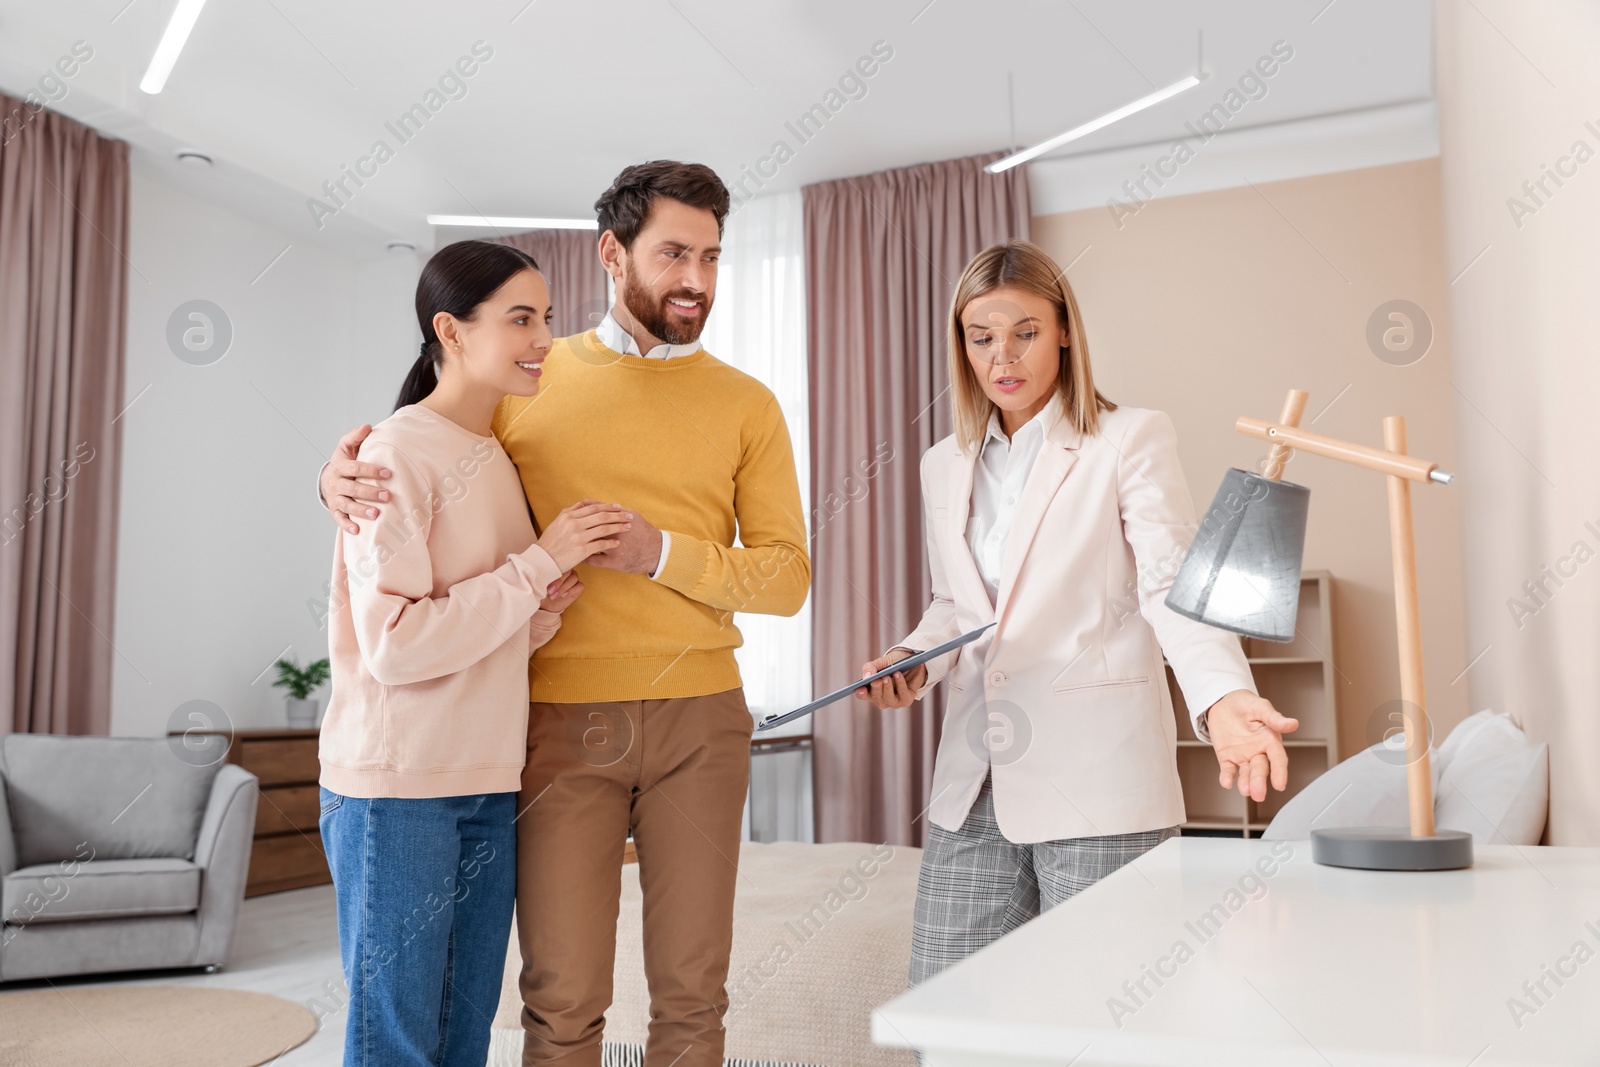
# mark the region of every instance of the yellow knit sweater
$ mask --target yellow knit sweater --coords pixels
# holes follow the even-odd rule
[[[581,564],[575,569],[586,590],[564,613],[561,628],[530,660],[530,699],[563,703],[671,698],[716,693],[741,685],[733,650],[743,642],[731,614],[739,611],[793,616],[803,604],[810,584],[810,565],[791,443],[778,401],[761,382],[702,351],[665,360],[621,354],[601,345],[592,331],[556,341],[545,363],[537,397],[506,397],[496,412],[493,430],[517,468],[538,528],[542,531],[560,510],[586,497],[624,505],[672,536],[668,559],[658,578]]]

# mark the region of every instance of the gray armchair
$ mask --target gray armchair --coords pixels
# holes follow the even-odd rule
[[[221,736],[132,739],[14,734],[0,740],[0,981],[126,970],[222,966],[229,952],[245,886],[257,804],[257,779],[236,765],[223,763],[228,740]]]

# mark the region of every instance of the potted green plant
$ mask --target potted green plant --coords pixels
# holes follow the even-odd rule
[[[288,723],[291,728],[310,728],[316,726],[318,713],[317,701],[312,697],[313,692],[328,680],[330,671],[329,659],[325,658],[309,663],[302,668],[291,659],[282,658],[275,662],[278,673],[273,685],[287,691],[288,697],[286,703]]]

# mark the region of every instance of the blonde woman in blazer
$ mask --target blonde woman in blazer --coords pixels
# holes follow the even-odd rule
[[[955,432],[923,454],[921,477],[933,599],[916,628],[885,655],[863,667],[866,674],[992,621],[998,625],[971,645],[856,692],[880,708],[905,707],[943,679],[949,686],[947,708],[935,764],[928,832],[916,903],[910,982],[920,982],[1177,834],[1185,814],[1175,756],[1176,724],[1161,657],[1170,660],[1198,735],[1215,746],[1221,784],[1258,800],[1286,785],[1287,761],[1280,735],[1297,727],[1257,694],[1237,638],[1171,612],[1163,601],[1195,528],[1195,512],[1181,467],[1173,422],[1161,411],[1115,406],[1095,390],[1077,303],[1059,267],[1031,242],[1013,241],[977,255],[959,280],[948,321]]]

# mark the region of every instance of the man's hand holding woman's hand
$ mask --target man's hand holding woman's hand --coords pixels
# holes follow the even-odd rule
[[[616,547],[624,533],[632,527],[633,513],[624,511],[620,504],[608,503],[580,502],[563,509],[550,524],[536,543],[553,558],[563,573],[571,571],[576,564],[589,561],[591,557]]]
[[[356,457],[361,444],[371,432],[372,426],[367,424],[354,429],[341,438],[337,448],[319,477],[319,489],[323,500],[337,524],[343,530],[353,534],[360,533],[355,518],[375,518],[379,512],[370,504],[387,502],[390,498],[387,489],[358,479],[378,481],[390,477],[391,473],[387,468],[358,461]]]
[[[1298,720],[1283,716],[1266,700],[1244,689],[1228,692],[1206,711],[1206,726],[1220,766],[1219,781],[1224,789],[1238,788],[1239,793],[1258,802],[1266,799],[1269,776],[1272,788],[1282,791],[1287,787],[1288,759],[1281,735],[1297,730]]]
[[[648,575],[655,571],[662,552],[662,532],[643,516],[631,511],[632,523],[627,531],[619,534],[609,547],[588,561],[593,566],[608,568],[624,572]],[[580,504],[594,503],[586,498]]]
[[[880,709],[908,707],[916,698],[916,692],[925,683],[927,675],[925,666],[916,666],[909,675],[899,672],[859,688],[855,692],[856,699],[867,700]],[[913,655],[911,651],[896,648],[884,656],[863,665],[862,676],[867,677]]]

